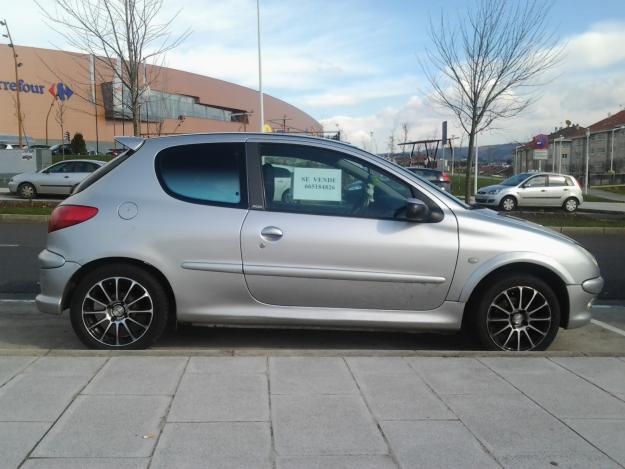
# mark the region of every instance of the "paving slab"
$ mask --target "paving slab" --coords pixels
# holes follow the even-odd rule
[[[98,457],[106,458],[123,457],[150,457],[160,430],[161,423],[171,399],[165,396],[83,396],[77,397],[68,409],[56,423],[33,452],[33,457],[70,457],[75,458]]]
[[[220,423],[167,423],[159,440],[152,460],[151,469],[193,469],[201,467],[226,469],[233,468],[242,468],[259,469],[272,467],[271,454],[271,437],[269,424],[261,422],[224,422]]]
[[[336,357],[269,357],[269,369],[272,394],[357,394],[358,390],[344,359]]]
[[[267,357],[192,357],[189,362],[186,372],[189,373],[266,373],[267,369]]]
[[[188,359],[183,357],[116,357],[110,359],[84,390],[84,394],[146,395],[173,395]]]
[[[405,359],[429,385],[439,394],[484,394],[518,393],[517,390],[487,367],[474,358],[450,357],[415,357]]]
[[[519,359],[515,357],[507,358],[499,357],[497,358],[484,358],[480,360],[503,377],[518,389],[552,413],[561,418],[625,418],[625,403],[616,398],[594,385],[566,370],[546,358],[527,358]]]
[[[380,420],[405,420],[428,419],[456,419],[456,417],[439,398],[430,389],[414,371],[413,373],[358,373],[356,377],[365,398],[374,416]]]
[[[395,422],[382,422],[381,426],[392,450],[399,460],[402,469],[415,468],[446,468],[455,467],[483,469],[500,467],[493,457],[486,452],[479,442],[465,427],[460,421],[397,421]]]
[[[0,421],[29,421],[52,422],[58,418],[67,406],[86,384],[89,378],[88,376],[63,376],[29,373],[17,376],[0,389]]]
[[[585,379],[611,393],[625,393],[625,362],[613,357],[558,357],[551,360]]]
[[[28,366],[32,362],[36,359],[34,358],[36,357],[19,356],[15,357],[0,357],[0,387],[9,380]]]
[[[413,371],[405,360],[401,357],[348,357],[344,359],[353,373],[391,373],[395,374],[400,373],[413,373]]]
[[[602,419],[598,420],[588,419],[581,419],[579,420],[566,420],[566,423],[583,437],[620,464],[625,466],[625,420],[616,420]]]
[[[388,449],[375,423],[359,395],[271,395],[272,416],[276,453],[281,456],[314,455],[329,455],[388,454]]]
[[[277,463],[277,469],[327,469],[331,468],[350,469],[398,469],[397,465],[390,456],[328,456],[318,457],[294,458],[278,458]]]
[[[188,373],[183,376],[168,416],[168,421],[173,422],[247,421],[269,421],[268,388],[266,375],[257,373],[230,373],[210,374]]]
[[[551,467],[552,462],[577,460],[594,462],[587,467],[599,467],[608,466],[613,462],[575,433],[563,423],[523,396],[507,394],[492,396],[486,395],[460,395],[442,396],[473,435],[486,447],[488,452],[501,462],[505,460],[512,464],[520,464],[524,461],[532,461],[535,467]]]
[[[23,373],[32,373],[53,375],[66,376],[92,376],[103,366],[107,359],[102,357],[40,357],[25,369]]]
[[[33,458],[27,460],[19,469],[147,469],[149,462],[149,458]]]
[[[0,468],[17,468],[20,464],[28,455],[50,426],[50,423],[30,422],[0,422]]]

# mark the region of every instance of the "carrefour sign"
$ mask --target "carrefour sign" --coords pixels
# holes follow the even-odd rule
[[[41,95],[45,94],[46,85],[28,83],[23,80],[19,80],[18,82],[12,81],[0,81],[0,90],[11,91],[15,91],[19,88],[20,92],[24,93],[41,94]],[[51,85],[48,90],[53,96],[63,101],[70,98],[74,94],[70,87],[63,83],[59,82]]]

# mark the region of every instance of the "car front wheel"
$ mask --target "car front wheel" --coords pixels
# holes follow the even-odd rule
[[[501,200],[500,204],[500,208],[505,211],[511,211],[515,209],[517,204],[516,200],[514,197],[510,196],[506,196]]]
[[[19,185],[17,192],[21,198],[28,199],[36,198],[37,194],[35,187],[30,183],[23,183]]]
[[[148,271],[134,265],[124,264],[111,264],[99,268],[87,274],[78,284],[72,297],[70,312],[71,323],[75,332],[81,341],[90,348],[105,349],[143,349],[149,347],[163,332],[166,326],[170,307],[168,296],[158,279]]]
[[[560,310],[558,300],[551,287],[541,279],[528,275],[508,277],[495,282],[483,291],[473,307],[473,324],[478,337],[483,347],[490,350],[519,351],[546,350],[554,340],[560,326]]]

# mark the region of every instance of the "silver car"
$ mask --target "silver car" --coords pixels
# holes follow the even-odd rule
[[[578,182],[573,176],[553,173],[529,172],[515,175],[503,181],[499,184],[481,188],[477,191],[475,202],[481,205],[496,207],[506,211],[511,211],[518,207],[560,207],[569,212],[574,212],[583,201],[582,191]]]
[[[73,189],[89,175],[96,170],[104,165],[106,162],[95,160],[68,160],[54,164],[37,172],[23,173],[14,176],[9,180],[8,187],[11,193],[16,194],[23,198],[30,199],[44,194],[65,195],[69,195]]]
[[[315,137],[244,133],[172,136],[157,138],[120,137],[118,141],[133,149],[92,174],[52,213],[46,249],[39,254],[42,292],[35,298],[40,311],[58,314],[67,309],[76,334],[89,347],[105,349],[146,348],[173,322],[220,325],[354,328],[452,332],[465,328],[488,350],[541,350],[549,346],[560,328],[577,328],[590,322],[590,306],[604,284],[595,258],[576,242],[551,230],[488,210],[472,208],[407,170],[350,145]],[[276,197],[275,186],[282,173],[273,169],[292,168],[288,198]]]

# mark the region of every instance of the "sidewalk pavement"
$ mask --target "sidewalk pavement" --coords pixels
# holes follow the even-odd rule
[[[625,359],[612,357],[493,357],[471,358],[407,357],[271,357],[259,356],[202,357],[117,356],[111,357],[44,356],[39,358],[24,356],[0,357],[0,466],[8,468],[201,468],[380,468],[445,467],[480,468],[591,467],[614,468],[625,466]]]
[[[579,207],[579,211],[589,210],[594,211],[617,212],[625,213],[625,203],[617,202],[583,202]]]
[[[625,202],[625,194],[619,194],[611,192],[593,188],[589,188],[590,194],[607,199],[612,200],[619,202]]]

